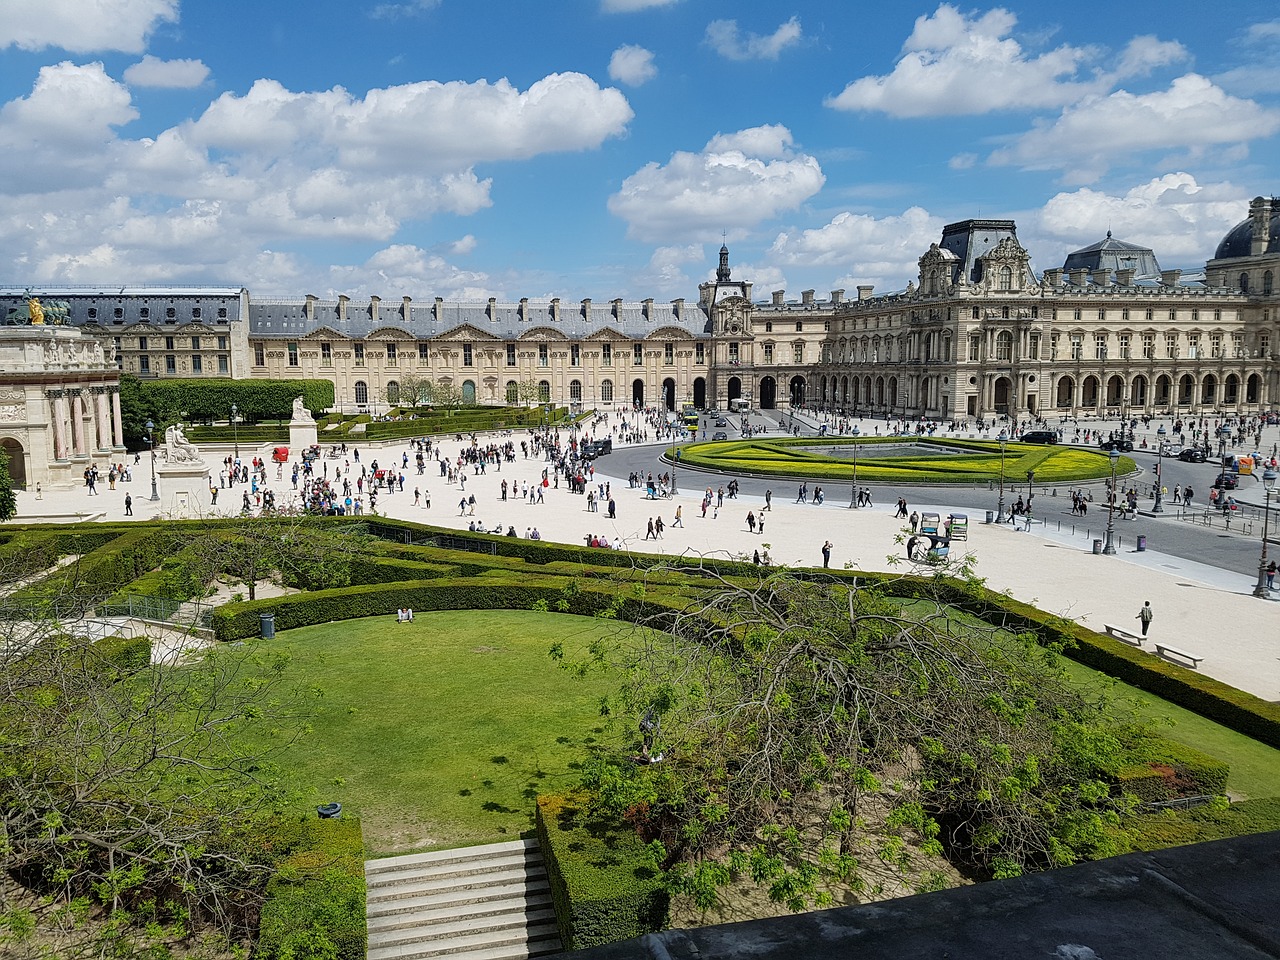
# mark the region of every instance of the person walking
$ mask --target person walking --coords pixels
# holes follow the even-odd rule
[[[648,519],[647,526],[647,531],[643,539],[647,540],[656,538],[655,533],[654,521],[652,517]]]
[[[772,494],[771,489],[767,489],[765,493],[765,504],[762,510],[765,511],[771,511],[771,502]]]
[[[1146,638],[1151,623],[1154,617],[1154,612],[1148,599],[1144,604],[1136,618],[1140,620],[1141,624],[1141,635]]]
[[[821,549],[823,560],[823,568],[829,568],[831,553],[833,545],[828,539],[824,543]]]
[[[746,522],[751,533],[754,534],[756,526],[756,520],[753,512],[749,512],[746,518]]]
[[[1274,589],[1274,583],[1277,572],[1277,561],[1272,559],[1265,571],[1266,575],[1266,584],[1268,589]]]
[[[674,527],[683,527],[682,516],[682,506],[678,505],[676,508],[674,518],[672,525]]]
[[[133,516],[132,501],[131,494],[127,493],[124,502],[124,510],[125,516]]]

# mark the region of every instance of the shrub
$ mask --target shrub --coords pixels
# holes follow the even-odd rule
[[[151,662],[151,639],[145,635],[134,637],[108,637],[96,642],[94,648],[99,656],[117,670],[127,674],[135,673],[150,666]]]
[[[1168,810],[1133,818],[1127,825],[1132,851],[1149,851],[1219,839],[1280,830],[1280,798],[1262,798],[1224,805],[1212,804],[1188,810]]]
[[[663,929],[668,922],[669,900],[660,869],[647,846],[629,824],[607,820],[591,813],[586,794],[539,795],[536,810],[536,828],[546,865],[562,941],[566,950],[577,950],[625,940]]]
[[[1179,742],[1155,735],[1142,735],[1128,745],[1128,762],[1115,775],[1117,786],[1146,802],[1164,801],[1186,796],[1225,795],[1230,765]]]
[[[363,844],[359,821],[353,819],[305,820],[299,845],[281,862],[276,875],[267,885],[267,899],[262,908],[256,957],[266,960],[364,960],[367,946],[366,899]]]

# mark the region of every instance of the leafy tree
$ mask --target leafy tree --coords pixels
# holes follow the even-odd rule
[[[13,518],[17,512],[17,501],[9,468],[10,456],[0,448],[0,522],[7,521]]]

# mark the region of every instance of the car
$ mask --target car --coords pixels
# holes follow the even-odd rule
[[[723,431],[717,431],[712,435],[712,440],[719,441],[728,439],[727,433]]]
[[[1206,462],[1207,458],[1206,452],[1201,448],[1192,447],[1181,450],[1177,455],[1179,461],[1191,463],[1202,463]]]
[[[1114,439],[1103,441],[1099,445],[1100,449],[1107,451],[1132,452],[1134,448],[1132,441],[1125,439]]]
[[[1056,432],[1049,430],[1040,430],[1036,431],[1030,431],[1023,434],[1020,438],[1023,443],[1044,444],[1055,444],[1059,441]]]
[[[1159,450],[1160,455],[1170,457],[1175,457],[1179,455],[1183,452],[1184,448],[1181,444],[1173,443],[1165,443],[1160,445]]]
[[[725,418],[721,417],[716,420],[714,425],[719,428],[723,428],[728,426],[728,422]]]
[[[1223,472],[1218,475],[1211,487],[1227,490],[1234,490],[1238,488],[1239,479],[1237,474]]]

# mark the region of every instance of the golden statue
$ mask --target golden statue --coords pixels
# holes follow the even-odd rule
[[[45,322],[44,310],[38,298],[32,297],[27,302],[29,316],[31,325],[43,325]]]

